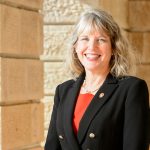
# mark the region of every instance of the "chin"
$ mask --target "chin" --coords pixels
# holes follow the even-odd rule
[[[99,67],[94,67],[90,66],[92,67],[89,66],[84,68],[86,69],[85,70],[89,71],[94,72],[99,70]]]

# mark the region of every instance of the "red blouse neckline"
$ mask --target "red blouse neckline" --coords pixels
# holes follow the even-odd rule
[[[73,126],[74,132],[77,136],[77,132],[79,127],[80,121],[82,118],[87,108],[92,100],[94,96],[93,94],[89,93],[80,93],[77,99],[77,100],[74,111],[73,120]]]

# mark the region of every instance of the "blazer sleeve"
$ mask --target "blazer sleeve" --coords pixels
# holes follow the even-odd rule
[[[144,80],[136,80],[136,81],[131,83],[125,104],[125,114],[124,127],[124,131],[123,138],[124,136],[123,143],[123,150],[148,150],[148,146],[149,144],[148,139],[149,117],[149,98],[148,89],[146,84]]]
[[[57,110],[59,103],[59,86],[57,86],[54,98],[54,103],[52,112],[51,119],[49,127],[47,136],[45,145],[44,150],[61,150],[61,148],[57,133],[56,128],[56,124]]]

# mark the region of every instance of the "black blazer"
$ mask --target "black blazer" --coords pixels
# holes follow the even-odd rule
[[[109,74],[103,84],[95,95],[83,116],[80,122],[79,129],[76,137],[74,134],[72,123],[74,109],[79,92],[84,79],[84,73],[76,80],[69,80],[57,86],[55,95],[54,102],[53,110],[49,129],[47,137],[45,146],[45,150],[148,150],[148,142],[147,138],[148,134],[148,127],[149,105],[149,100],[148,89],[145,81],[138,78],[129,76],[122,78],[116,78]]]

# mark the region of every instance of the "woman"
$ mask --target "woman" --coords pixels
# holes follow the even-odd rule
[[[104,11],[92,9],[86,12],[82,15],[77,24],[73,33],[72,44],[70,51],[69,67],[74,79],[65,82],[57,86],[54,101],[54,106],[47,138],[45,146],[45,150],[148,150],[148,145],[147,136],[148,122],[149,100],[148,89],[145,81],[133,76],[129,76],[130,71],[133,69],[133,58],[132,51],[128,43],[122,35],[118,26],[111,16]]]

